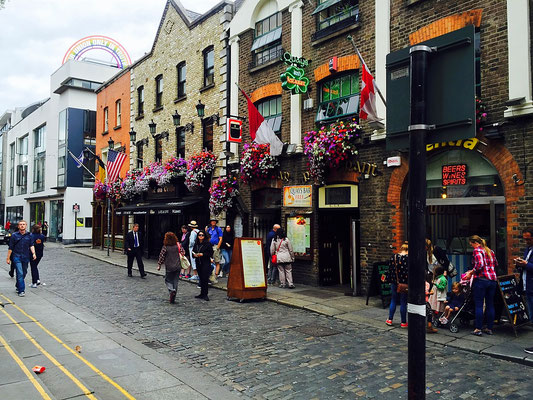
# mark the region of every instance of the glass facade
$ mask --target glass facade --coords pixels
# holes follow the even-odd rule
[[[32,191],[35,192],[43,191],[45,184],[45,172],[46,150],[46,125],[44,125],[34,130],[34,146],[33,179],[33,186]]]

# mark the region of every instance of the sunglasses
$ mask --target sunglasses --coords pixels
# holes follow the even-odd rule
[[[198,234],[199,238],[201,235],[201,237],[205,237],[205,235],[203,234]]]

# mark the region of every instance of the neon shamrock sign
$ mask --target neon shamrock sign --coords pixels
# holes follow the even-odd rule
[[[305,75],[304,67],[308,66],[309,61],[304,58],[300,58],[293,56],[289,53],[285,52],[282,57],[282,60],[289,65],[286,71],[280,75],[283,89],[290,90],[292,94],[306,93],[309,83],[309,79]]]

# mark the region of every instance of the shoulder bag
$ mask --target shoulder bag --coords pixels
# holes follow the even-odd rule
[[[186,269],[190,268],[191,265],[189,261],[185,255],[182,247],[178,242],[178,249],[179,257],[182,269]]]
[[[402,283],[399,282],[398,269],[397,263],[397,259],[398,255],[396,255],[394,259],[395,268],[397,280],[397,293],[403,294],[402,293],[408,294],[408,284]]]
[[[273,264],[277,264],[277,252],[278,252],[280,248],[282,243],[283,243],[283,239],[281,239],[280,243],[276,252],[276,253],[271,256],[271,261]]]

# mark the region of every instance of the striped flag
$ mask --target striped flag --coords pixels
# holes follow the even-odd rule
[[[106,168],[107,174],[107,183],[112,184],[118,177],[123,164],[126,158],[126,153],[118,152],[113,150],[109,150],[108,152]]]
[[[370,73],[365,63],[362,61],[362,87],[361,91],[360,112],[360,119],[364,119],[370,121],[378,121],[383,120],[377,116],[376,104],[375,83],[374,77]]]

